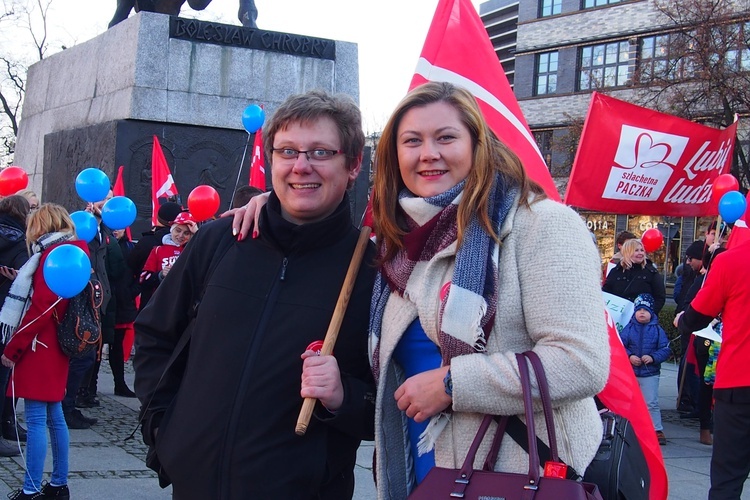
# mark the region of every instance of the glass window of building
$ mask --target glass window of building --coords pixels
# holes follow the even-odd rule
[[[630,47],[628,41],[621,41],[584,47],[580,48],[579,90],[593,90],[599,88],[625,86],[629,78],[629,51]]]
[[[560,14],[562,5],[562,0],[541,0],[539,5],[540,9],[539,16],[541,17],[545,17],[553,15]]]
[[[602,6],[610,4],[619,3],[621,0],[583,0],[582,8],[585,9]]]
[[[539,54],[536,57],[536,62],[535,95],[551,94],[556,92],[558,61],[558,51]]]
[[[552,164],[553,134],[553,130],[541,130],[539,131],[534,131],[533,134],[539,149],[549,169],[552,169]]]

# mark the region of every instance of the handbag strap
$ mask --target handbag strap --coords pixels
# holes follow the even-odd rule
[[[538,488],[540,476],[539,470],[540,466],[536,438],[532,393],[530,375],[526,360],[525,353],[516,353],[516,357],[518,364],[521,383],[523,392],[524,408],[527,426],[527,435],[529,446],[529,463],[528,484],[524,486],[525,493],[531,491],[535,492]]]
[[[530,361],[535,373],[543,407],[548,437],[551,459],[560,462],[557,444],[556,435],[554,424],[554,418],[552,410],[551,398],[549,392],[549,387],[547,377],[541,361],[537,353],[533,351],[527,351],[522,354]]]

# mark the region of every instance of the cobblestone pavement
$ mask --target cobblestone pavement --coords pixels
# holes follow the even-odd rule
[[[70,468],[69,483],[73,500],[165,500],[171,498],[171,489],[159,489],[156,475],[145,466],[146,447],[141,442],[139,430],[132,439],[127,439],[135,429],[139,404],[137,400],[113,396],[113,381],[107,362],[102,365],[99,380],[100,407],[81,411],[100,420],[89,430],[71,430]],[[676,396],[676,369],[674,365],[664,364],[660,384],[660,401],[665,432],[669,443],[661,448],[670,481],[670,500],[690,500],[706,498],[709,486],[709,470],[712,447],[698,443],[698,420],[680,419],[674,407]],[[358,500],[372,500],[376,498],[372,475],[373,443],[367,442],[360,447],[355,473],[357,482],[354,498]],[[24,471],[22,457],[0,458],[0,498],[21,485]],[[51,453],[48,453],[44,479],[48,479],[51,468]],[[129,362],[126,366],[126,378],[132,387],[132,366]],[[742,500],[750,500],[750,484],[746,484]],[[19,414],[22,421],[23,403],[19,404]]]

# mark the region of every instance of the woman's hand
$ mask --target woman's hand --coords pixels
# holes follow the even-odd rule
[[[338,365],[335,357],[330,355],[322,356],[311,350],[307,350],[302,354],[303,366],[300,395],[304,398],[316,398],[330,411],[337,411],[343,403],[344,392]]]
[[[17,277],[18,271],[12,268],[10,268],[6,266],[0,266],[0,275],[1,275],[11,281],[12,281]]]
[[[257,238],[259,225],[258,226],[259,216],[262,208],[267,202],[271,192],[267,192],[254,197],[243,207],[227,211],[221,214],[221,217],[233,216],[232,233],[236,236],[238,241],[245,240],[251,229],[256,228],[253,232],[253,238]]]
[[[13,369],[12,368],[14,367],[15,363],[8,358],[3,354],[0,359],[0,360],[5,367]]]
[[[189,230],[193,235],[197,233],[199,227],[197,223],[193,221],[188,221],[184,224],[186,224]]]
[[[399,409],[406,412],[407,416],[418,422],[423,422],[447,408],[452,404],[452,398],[445,391],[444,378],[450,366],[446,365],[437,369],[426,371],[408,378],[396,391],[394,395]]]

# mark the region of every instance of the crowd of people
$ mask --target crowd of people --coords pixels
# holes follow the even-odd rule
[[[233,215],[201,226],[176,203],[167,202],[158,209],[158,224],[134,243],[121,231],[112,231],[101,222],[101,202],[86,207],[97,219],[98,233],[87,245],[77,241],[65,208],[16,196],[0,200],[0,247],[7,298],[0,315],[5,344],[0,381],[11,376],[4,407],[14,407],[13,397],[25,397],[28,450],[24,485],[12,498],[67,498],[67,428],[86,428],[96,423],[77,409],[97,406],[98,357],[65,359],[53,338],[52,319],[36,320],[50,306],[62,315],[66,306],[45,286],[39,265],[54,246],[69,241],[85,249],[103,290],[102,325],[118,397],[139,397],[143,440],[149,447],[147,461],[163,487],[171,485],[174,500],[267,498],[336,499],[353,497],[356,453],[362,440],[375,440],[374,472],[379,499],[402,500],[415,491],[435,467],[460,468],[485,415],[524,415],[524,395],[516,353],[535,351],[547,375],[561,461],[584,472],[599,448],[603,432],[595,398],[609,378],[610,351],[601,290],[633,301],[635,314],[620,334],[651,414],[660,444],[666,444],[658,404],[659,365],[669,357],[668,341],[657,317],[667,298],[663,279],[634,234],[618,235],[618,252],[603,278],[600,258],[583,221],[573,210],[547,198],[540,186],[528,177],[519,158],[490,130],[472,93],[451,83],[428,82],[409,92],[390,116],[376,150],[372,203],[374,242],[368,242],[343,312],[336,305],[360,233],[352,223],[347,191],[360,173],[364,143],[360,111],[350,98],[316,90],[288,97],[262,128],[274,189],[268,193],[240,193],[233,201]],[[718,314],[724,304],[690,293],[700,280],[683,273],[681,331]],[[522,444],[506,438],[493,468],[508,472],[527,472],[530,459]],[[129,327],[135,327],[135,391],[124,382],[123,341]],[[304,397],[318,400],[303,437],[294,432]],[[319,352],[333,315],[341,331],[333,355]],[[709,268],[719,250],[706,243],[707,260],[698,270],[689,263],[699,258],[691,245],[684,269],[700,274]],[[49,483],[41,481],[47,426],[55,463]],[[745,409],[736,410],[735,393],[727,393],[724,418],[747,418]],[[716,481],[736,472],[744,455],[740,454]],[[541,411],[535,420],[538,436],[547,436]],[[494,432],[489,432],[479,450],[488,450]],[[739,326],[727,318],[725,332]]]
[[[15,456],[21,453],[21,442],[26,442],[25,457],[26,472],[22,488],[10,494],[13,499],[42,498],[69,499],[67,484],[69,429],[87,429],[98,422],[82,413],[80,409],[98,406],[97,389],[102,349],[98,349],[83,357],[69,358],[62,353],[57,338],[57,329],[68,308],[68,299],[61,299],[47,287],[42,270],[47,257],[52,250],[62,244],[73,244],[83,249],[91,262],[91,277],[100,285],[101,301],[98,307],[101,320],[102,344],[108,346],[108,360],[114,379],[115,395],[128,398],[136,397],[125,381],[125,358],[131,353],[124,348],[125,333],[131,329],[138,311],[137,300],[144,306],[153,288],[160,282],[198,226],[178,203],[168,202],[159,207],[159,225],[133,243],[124,229],[113,231],[102,222],[101,211],[112,192],[103,200],[88,204],[84,209],[93,215],[97,225],[96,235],[88,242],[77,239],[75,225],[65,207],[51,203],[42,203],[34,192],[26,190],[0,199],[0,284],[0,324],[3,350],[0,383],[3,390],[0,400],[0,412],[3,418],[0,456]],[[54,466],[49,482],[42,480],[42,472],[48,444],[47,431],[52,448]],[[159,248],[180,242],[174,257],[159,264]],[[25,429],[16,421],[16,402],[23,397]],[[145,262],[154,262],[160,267],[149,280],[143,273]]]

